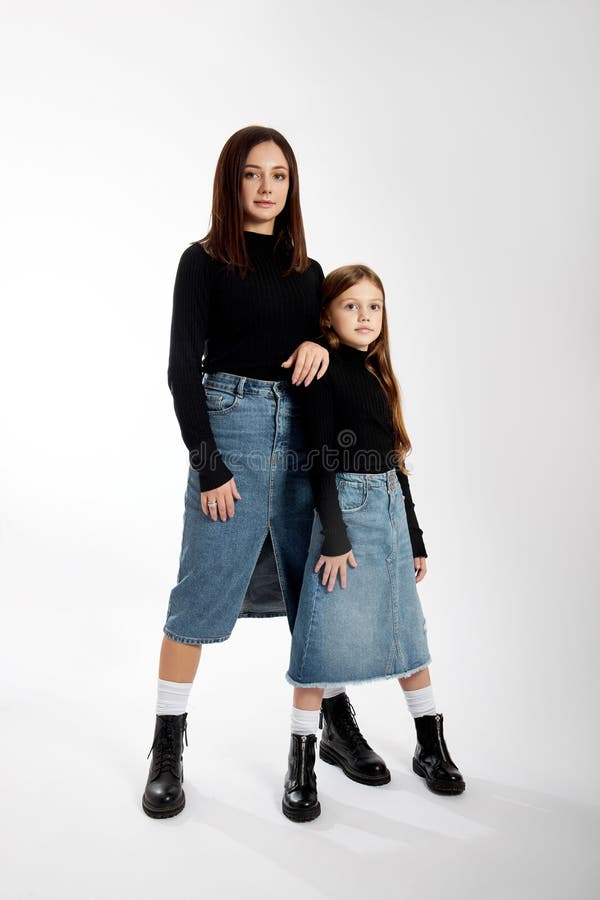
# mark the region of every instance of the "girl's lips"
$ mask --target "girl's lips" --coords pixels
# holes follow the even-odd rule
[[[261,206],[265,207],[269,207],[275,205],[274,202],[264,201],[255,201],[255,204]]]

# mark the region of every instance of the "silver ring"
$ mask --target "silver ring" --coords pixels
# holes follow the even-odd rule
[[[207,501],[207,505],[210,506],[214,506],[218,505],[216,500],[212,500],[214,501]]]

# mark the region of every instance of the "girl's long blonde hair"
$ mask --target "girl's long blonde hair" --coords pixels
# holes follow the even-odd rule
[[[392,368],[389,344],[389,334],[385,303],[382,312],[382,330],[365,354],[365,368],[377,378],[387,397],[392,418],[397,466],[403,474],[408,474],[404,464],[404,460],[412,448],[403,418],[400,388]],[[380,278],[370,267],[360,264],[339,267],[331,271],[324,280],[322,288],[322,299],[320,323],[322,331],[331,349],[336,350],[341,342],[332,326],[325,324],[329,314],[329,308],[336,298],[362,280],[366,278],[381,291],[382,296],[385,301],[385,292]]]

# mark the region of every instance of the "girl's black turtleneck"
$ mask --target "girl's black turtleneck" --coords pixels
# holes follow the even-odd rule
[[[202,381],[203,373],[221,371],[265,380],[288,381],[294,369],[280,366],[303,340],[319,340],[320,291],[324,276],[320,264],[314,260],[305,272],[283,275],[284,262],[275,251],[275,236],[245,230],[244,235],[253,270],[241,277],[236,270],[210,256],[198,242],[191,244],[182,253],[175,278],[168,369],[168,382],[183,440],[189,452],[191,465],[199,471],[200,490],[204,491],[219,487],[233,476],[218,452],[210,424]],[[208,461],[200,469],[198,460]]]
[[[329,368],[320,379],[314,379],[308,386],[298,385],[309,457],[312,461],[310,473],[316,507],[321,521],[324,539],[321,551],[323,555],[333,556],[347,553],[351,548],[339,504],[335,475],[336,471],[381,473],[395,468],[403,493],[413,557],[427,557],[426,551],[414,508],[408,478],[395,464],[393,426],[387,397],[376,378],[364,366],[366,351],[342,343],[335,351],[330,351]]]

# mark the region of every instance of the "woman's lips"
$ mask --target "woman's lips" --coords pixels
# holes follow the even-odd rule
[[[264,201],[255,201],[255,204],[260,206],[263,207],[267,208],[272,206],[275,205],[274,202]]]
[[[371,332],[373,329],[368,328],[364,327],[360,327],[362,328],[354,329],[360,332]]]

